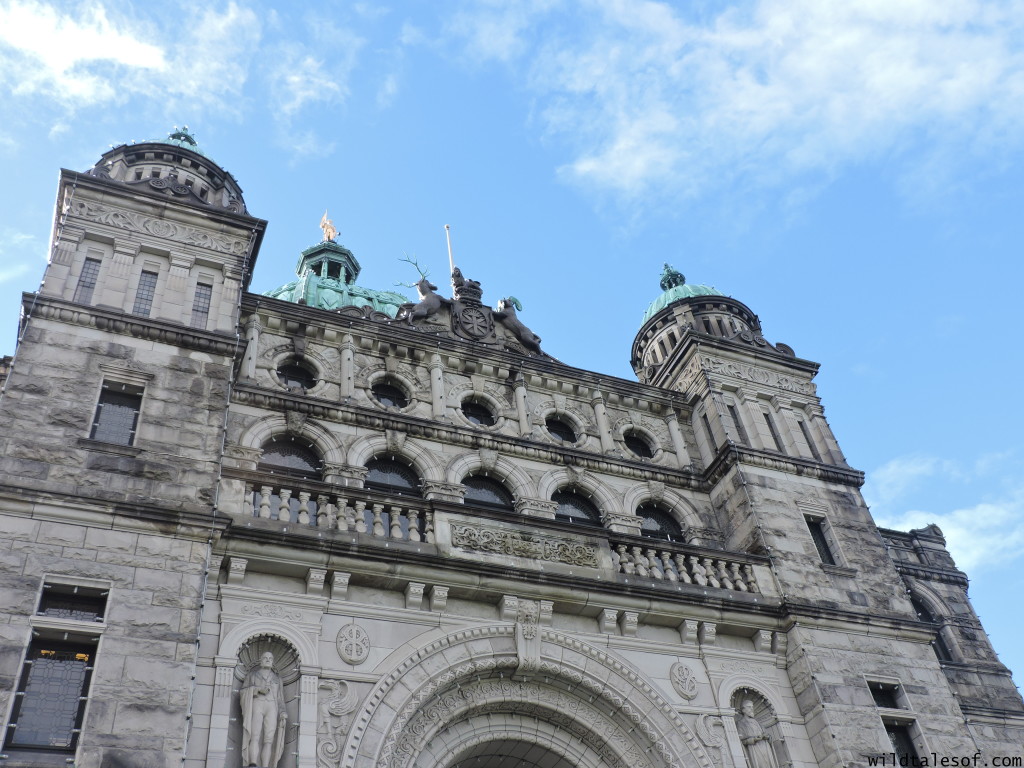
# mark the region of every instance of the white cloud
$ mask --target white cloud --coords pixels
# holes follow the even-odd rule
[[[398,81],[398,76],[394,73],[390,73],[385,78],[377,93],[377,107],[383,109],[389,107],[393,102],[399,90]]]
[[[576,156],[561,171],[567,178],[633,198],[657,190],[688,197],[720,185],[739,182],[764,186],[808,176],[807,184],[819,183],[844,165],[893,155],[921,163],[953,163],[955,157],[1020,146],[1024,115],[1024,10],[1019,2],[872,0],[825,3],[815,0],[762,0],[696,20],[666,3],[619,0],[582,0],[576,3],[480,3],[455,15],[445,31],[463,40],[466,56],[505,62],[540,99],[545,129],[568,145]]]
[[[230,2],[220,12],[188,2],[172,6],[173,19],[142,20],[120,11],[120,6],[98,2],[86,3],[66,12],[40,0],[13,0],[0,8],[0,88],[21,99],[41,96],[68,111],[99,105],[107,106],[137,96],[171,110],[186,102],[193,111],[197,107],[231,108],[231,99],[239,95],[261,31],[256,13]],[[178,29],[188,29],[188,34],[178,34]]]
[[[922,528],[934,522],[940,527],[947,541],[947,546],[958,567],[968,572],[999,566],[1019,558],[1024,550],[1024,487],[996,502],[984,502],[968,507],[942,512],[911,510],[895,514],[876,514],[876,522],[882,527],[904,530]]]
[[[868,474],[863,493],[879,526],[901,530],[921,528],[935,522],[942,530],[949,549],[959,567],[968,571],[1003,564],[1020,556],[1024,551],[1024,486],[1019,482],[1020,472],[1012,452],[983,454],[965,467],[956,462],[931,456],[916,455],[896,458]],[[976,482],[984,489],[978,493],[985,499],[967,506],[939,505],[930,511],[909,507],[906,498],[939,489],[939,496],[951,481],[960,493]],[[992,478],[1009,478],[1009,484],[998,490]]]

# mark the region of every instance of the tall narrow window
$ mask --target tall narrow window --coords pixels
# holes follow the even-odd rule
[[[81,274],[78,281],[73,299],[75,303],[91,304],[95,287],[97,282],[101,261],[97,259],[87,258],[84,263]]]
[[[822,562],[831,565],[835,565],[836,561],[828,541],[825,531],[823,518],[816,517],[805,515],[805,520],[815,546]]]
[[[775,445],[775,449],[780,453],[784,452],[780,435],[779,434],[773,418],[768,412],[762,411],[763,416],[771,436]]]
[[[750,445],[748,436],[739,414],[735,406],[728,403],[727,408],[736,428],[740,442],[745,445]]]
[[[133,443],[140,411],[143,391],[141,387],[125,384],[104,382],[90,434],[90,439],[114,444],[129,445]]]
[[[811,453],[813,457],[816,461],[822,461],[821,455],[816,446],[809,429],[803,419],[797,419],[799,426]]]
[[[132,310],[132,314],[147,317],[150,315],[158,277],[158,273],[147,271],[143,271],[140,277],[134,305]]]
[[[920,765],[920,758],[914,746],[909,727],[905,724],[885,722],[886,732],[896,756],[897,765]]]
[[[705,430],[709,445],[709,448],[712,453],[716,452],[718,447],[715,440],[714,435],[709,419],[706,414],[701,414],[702,423]]]
[[[206,330],[208,324],[208,320],[212,294],[212,284],[197,283],[193,304],[191,318],[191,326]]]

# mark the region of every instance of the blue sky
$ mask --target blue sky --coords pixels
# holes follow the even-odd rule
[[[456,263],[482,286],[490,304],[511,293],[524,303],[521,319],[543,338],[545,350],[569,364],[632,379],[629,349],[664,262],[747,303],[761,318],[766,336],[823,365],[817,380],[830,423],[851,464],[868,474],[864,493],[879,524],[903,529],[937,522],[972,581],[971,596],[1004,662],[1024,677],[1023,620],[1015,606],[1024,587],[1024,420],[1018,392],[1023,367],[1017,328],[1024,224],[1019,196],[1024,176],[1024,9],[1019,2],[907,0],[764,0],[733,4],[547,0],[401,3],[47,2],[0,0],[0,153],[5,181],[0,190],[0,353],[13,351],[20,292],[35,290],[44,269],[58,167],[86,170],[109,145],[165,136],[173,125],[189,124],[204,151],[239,178],[251,212],[270,221],[252,287],[263,292],[289,281],[299,252],[320,239],[318,223],[325,207],[364,268],[359,283],[384,289],[415,278],[399,259],[408,253],[441,278],[447,269],[443,225],[451,224]]]

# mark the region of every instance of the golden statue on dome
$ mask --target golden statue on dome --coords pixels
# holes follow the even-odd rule
[[[326,209],[319,225],[323,232],[324,242],[332,242],[336,239],[338,232],[333,223],[328,217],[328,213]]]

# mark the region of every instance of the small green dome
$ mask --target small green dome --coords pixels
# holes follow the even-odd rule
[[[354,284],[361,268],[350,250],[331,241],[324,241],[302,252],[296,271],[299,279],[277,289],[266,292],[266,296],[322,309],[335,311],[347,307],[368,307],[394,318],[400,306],[409,302],[408,298],[395,292],[370,289]]]
[[[660,281],[663,293],[649,305],[643,316],[642,326],[663,309],[682,300],[700,296],[725,296],[721,292],[710,286],[685,283],[685,278],[682,274],[666,263]]]

